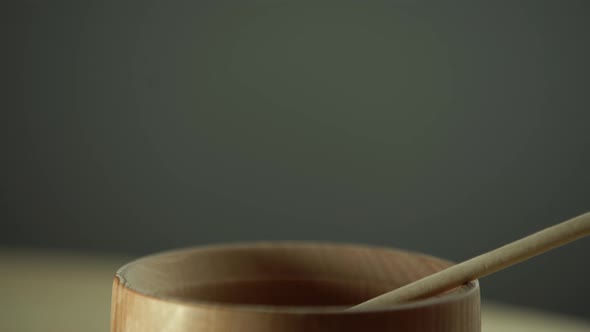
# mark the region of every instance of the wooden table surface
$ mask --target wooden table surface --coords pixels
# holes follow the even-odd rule
[[[68,253],[2,249],[0,253],[0,331],[10,331],[15,332],[26,331],[65,332],[69,331],[104,332],[109,331],[111,283],[114,272],[132,258],[85,255]],[[590,332],[590,322],[566,316],[519,307],[483,301],[482,322],[484,332],[543,332],[547,331],[574,332]]]

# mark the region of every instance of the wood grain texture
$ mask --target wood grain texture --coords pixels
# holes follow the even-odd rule
[[[77,254],[69,252],[14,248],[0,248],[0,287],[2,291],[0,298],[0,331],[29,331],[60,332],[69,331],[104,332],[109,330],[110,304],[113,272],[130,260],[130,257],[121,256]],[[486,301],[482,300],[482,332],[522,332],[526,331],[543,332],[590,332],[590,321],[570,316],[524,307]],[[546,301],[553,300],[547,296]]]
[[[239,331],[273,332],[294,331],[414,331],[467,332],[480,331],[480,310],[479,287],[475,281],[434,298],[370,311],[347,312],[343,309],[446,268],[452,263],[433,257],[397,250],[351,245],[316,243],[281,242],[212,246],[174,251],[146,257],[126,265],[119,270],[113,282],[111,312],[111,332],[158,331],[205,331],[216,332]]]

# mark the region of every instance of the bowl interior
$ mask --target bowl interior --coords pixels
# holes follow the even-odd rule
[[[232,305],[293,306],[313,307],[320,306],[347,306],[354,305],[443,269],[452,263],[434,257],[398,250],[352,245],[290,242],[215,246],[181,250],[146,257],[133,262],[120,269],[117,274],[127,287],[146,295],[183,301]]]

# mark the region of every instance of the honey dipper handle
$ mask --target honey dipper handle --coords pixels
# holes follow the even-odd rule
[[[409,284],[374,298],[346,310],[349,311],[364,310],[382,308],[391,305],[436,295],[476,279],[483,277],[532,257],[590,234],[590,212],[581,215],[535,233],[526,237],[458,264]]]

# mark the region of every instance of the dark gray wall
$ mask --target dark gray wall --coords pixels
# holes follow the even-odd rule
[[[590,209],[589,7],[586,1],[450,3],[401,1],[342,2],[304,5],[285,2],[119,1],[22,1],[22,19],[16,21],[15,104],[4,126],[2,221],[1,243],[5,246],[34,246],[142,254],[168,248],[216,242],[249,240],[304,239],[359,242],[418,250],[456,260],[467,258],[569,217]],[[481,281],[484,297],[590,317],[587,305],[590,240],[575,243]]]

